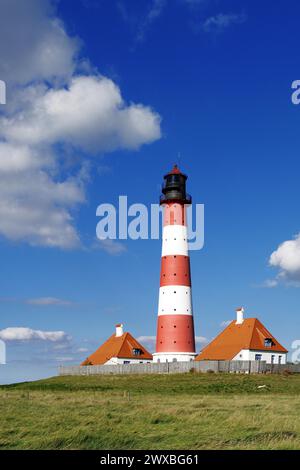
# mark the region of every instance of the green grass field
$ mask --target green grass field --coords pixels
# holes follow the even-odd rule
[[[0,449],[283,449],[300,449],[300,375],[266,375],[192,374],[177,375],[60,377],[34,382],[0,387]]]

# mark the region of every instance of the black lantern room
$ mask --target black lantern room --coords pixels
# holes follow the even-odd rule
[[[177,201],[186,204],[191,204],[191,196],[186,193],[186,184],[187,176],[180,171],[177,165],[174,165],[173,169],[169,173],[164,176],[164,181],[162,189],[163,194],[160,198],[160,203],[163,204],[169,202],[173,202]]]

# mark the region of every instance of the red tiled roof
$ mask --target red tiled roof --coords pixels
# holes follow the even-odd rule
[[[196,358],[196,360],[231,360],[243,349],[256,350],[261,351],[288,352],[274,337],[257,318],[246,318],[242,324],[236,324],[235,320],[230,323],[221,333],[204,348]],[[267,338],[272,340],[272,347],[265,347],[264,340]]]
[[[121,336],[117,336],[114,334],[106,341],[92,354],[84,361],[83,361],[81,365],[98,365],[103,364],[113,357],[128,359],[147,359],[151,360],[152,356],[130,333],[126,332]],[[133,349],[140,349],[143,353],[135,357],[133,353]]]

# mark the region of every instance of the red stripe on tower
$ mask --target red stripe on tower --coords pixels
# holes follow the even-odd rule
[[[186,206],[191,203],[191,197],[186,194],[186,182],[187,176],[181,173],[176,164],[171,172],[164,176],[165,181],[160,202],[164,207],[164,225],[163,230],[161,268],[158,314],[156,346],[156,352],[153,357],[154,362],[187,361],[193,360],[196,354],[195,349],[195,342],[191,288],[190,264],[188,250]]]

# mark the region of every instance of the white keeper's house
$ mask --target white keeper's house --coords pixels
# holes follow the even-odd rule
[[[93,353],[82,362],[81,366],[92,365],[98,365],[107,364],[105,365],[122,364],[147,363],[152,362],[152,355],[128,332],[123,332],[123,324],[117,324],[116,327],[115,333],[109,338]]]
[[[236,320],[234,320],[213,340],[201,351],[195,360],[258,360],[265,361],[270,364],[286,364],[288,352],[265,327],[257,318],[244,318],[244,309],[239,307],[236,311]]]

